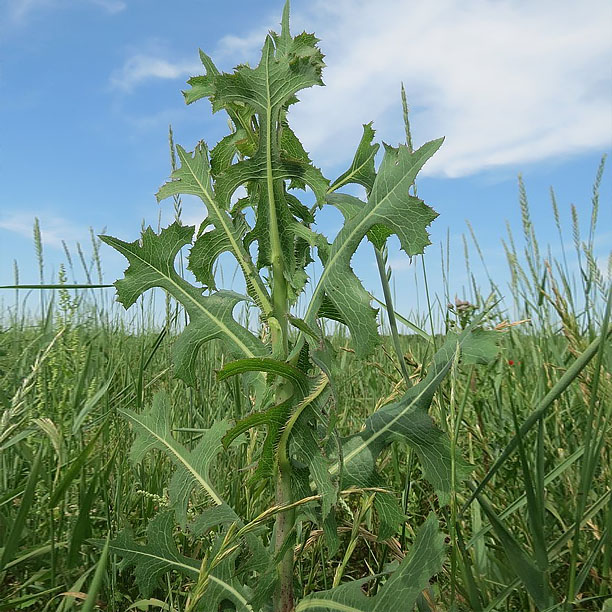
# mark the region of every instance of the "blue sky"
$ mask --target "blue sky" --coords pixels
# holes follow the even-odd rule
[[[517,175],[523,173],[538,237],[558,250],[548,190],[554,187],[570,241],[569,205],[575,203],[583,227],[588,225],[592,184],[600,158],[612,146],[612,4],[606,1],[438,0],[419,2],[344,0],[333,2],[293,0],[292,30],[315,31],[326,56],[325,87],[304,91],[289,120],[327,178],[335,178],[350,162],[364,123],[373,121],[379,138],[394,145],[403,139],[399,82],[406,84],[415,144],[445,135],[445,146],[426,166],[418,185],[420,196],[441,214],[432,227],[427,265],[434,290],[439,286],[440,243],[449,233],[454,257],[451,292],[461,295],[465,284],[461,236],[466,230],[465,219],[470,219],[492,273],[502,284],[508,275],[501,245],[506,219],[520,233]],[[180,92],[189,76],[203,73],[196,50],[201,47],[226,71],[245,60],[255,65],[267,29],[277,29],[283,4],[279,1],[165,2],[146,0],[4,0],[0,2],[0,111],[2,119],[0,154],[0,285],[13,282],[13,259],[19,263],[21,283],[38,282],[32,238],[33,217],[41,221],[48,281],[64,259],[62,239],[75,256],[77,240],[89,254],[89,227],[129,240],[136,238],[143,221],[156,227],[161,210],[162,224],[172,219],[171,203],[157,204],[153,195],[169,174],[168,124],[172,124],[176,141],[191,150],[200,138],[212,145],[226,132],[225,117],[212,115],[207,101],[187,107]],[[612,168],[605,172],[597,249],[598,261],[605,270],[612,243]],[[394,268],[399,311],[407,312],[417,304],[411,287],[414,271],[392,246],[390,260]],[[379,294],[371,252],[362,246],[354,259],[355,270]],[[106,282],[112,282],[124,270],[124,260],[103,244],[101,253]],[[186,200],[185,221],[191,223],[203,219],[204,209]],[[332,235],[340,219],[329,214],[319,229]]]

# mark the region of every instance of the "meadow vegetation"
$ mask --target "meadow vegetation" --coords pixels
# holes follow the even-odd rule
[[[386,149],[377,169],[373,127],[368,124],[348,171],[329,182],[314,165],[287,124],[287,110],[300,89],[321,83],[322,58],[313,35],[290,36],[287,4],[280,33],[267,37],[258,68],[238,67],[233,75],[220,74],[202,52],[206,75],[191,79],[187,103],[206,97],[229,114],[233,131],[209,152],[202,142],[192,154],[171,142],[172,175],[157,197],[173,199],[176,221],[166,229],[146,229],[134,243],[106,236],[101,239],[125,255],[131,265],[116,286],[120,306],[103,282],[100,239],[92,235],[93,261],[67,250],[55,289],[35,290],[18,285],[4,291],[0,339],[0,610],[131,610],[204,611],[409,610],[429,611],[600,610],[612,595],[612,462],[610,443],[612,392],[610,334],[611,280],[599,267],[594,251],[604,159],[595,175],[590,226],[583,236],[575,209],[568,242],[552,190],[550,211],[559,231],[558,256],[538,243],[522,182],[518,191],[524,234],[504,238],[510,285],[478,284],[466,251],[465,262],[471,283],[456,301],[449,271],[461,256],[448,253],[441,263],[445,282],[423,313],[407,313],[393,300],[385,241],[394,233],[417,266],[425,266],[426,228],[436,215],[416,194],[416,173],[441,144],[438,140],[413,150],[404,96],[407,143]],[[349,263],[358,243],[369,240],[377,261],[384,297],[377,315]],[[219,289],[218,255],[231,251],[244,277],[247,297]],[[181,224],[181,194],[201,196],[211,231],[201,233]],[[314,222],[319,208],[336,205],[346,219],[343,229],[328,242]],[[338,191],[350,182],[365,187],[365,201]],[[42,281],[45,272],[39,225],[33,234]],[[304,205],[294,194],[308,186],[314,194],[312,206]],[[485,264],[477,239],[471,231],[465,241]],[[316,280],[307,281],[315,253],[321,267]],[[248,196],[236,202],[231,196],[243,184]]]

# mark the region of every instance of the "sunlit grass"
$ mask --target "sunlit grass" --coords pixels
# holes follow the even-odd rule
[[[562,256],[557,260],[537,242],[524,189],[519,190],[524,233],[520,240],[511,235],[504,241],[511,279],[511,288],[473,286],[469,301],[448,310],[446,324],[461,327],[483,311],[487,297],[497,302],[484,325],[505,329],[501,356],[490,365],[458,368],[436,396],[433,413],[474,467],[471,486],[458,486],[450,509],[439,509],[434,493],[418,475],[419,467],[403,446],[394,446],[381,460],[389,488],[403,493],[406,512],[419,525],[432,507],[442,511],[451,547],[445,570],[419,604],[427,610],[537,610],[533,592],[538,592],[520,568],[523,554],[552,586],[554,602],[549,609],[562,610],[569,600],[575,610],[599,610],[611,591],[612,519],[610,431],[612,404],[610,343],[596,343],[609,321],[610,279],[597,266],[593,248],[597,230],[598,190],[603,165],[595,184],[591,224],[585,238],[574,221],[570,247],[562,242]],[[117,310],[103,289],[57,291],[54,300],[20,289],[2,314],[0,416],[0,610],[78,610],[85,593],[95,591],[108,610],[123,612],[140,597],[129,573],[120,573],[116,558],[101,556],[104,539],[130,523],[138,537],[165,502],[171,465],[162,455],[152,454],[136,468],[127,460],[132,432],[116,412],[126,408],[140,412],[155,390],[164,389],[172,396],[172,422],[185,445],[197,442],[198,432],[222,416],[237,420],[249,410],[249,403],[237,381],[218,383],[214,373],[225,363],[221,345],[209,344],[202,356],[198,386],[192,390],[172,377],[170,351],[176,330],[185,322],[173,301],[166,304],[166,326],[160,327],[152,314],[161,310],[148,300],[128,319]],[[363,499],[355,498],[339,514],[342,546],[336,558],[327,558],[322,535],[305,523],[298,534],[296,585],[300,594],[331,587],[338,575],[344,580],[381,572],[386,564],[400,558],[413,537],[411,522],[390,541],[377,542],[374,516]],[[367,362],[357,361],[342,330],[333,339],[341,354],[336,425],[341,433],[353,431],[375,407],[405,384],[390,338]],[[215,474],[217,487],[238,514],[251,520],[275,503],[265,488],[247,485],[262,440],[252,430],[219,462]],[[419,381],[433,348],[424,337],[403,335],[400,339],[409,380]],[[183,610],[186,599],[184,585],[172,575],[154,595],[170,609]],[[593,354],[526,432],[521,427],[589,350]],[[78,249],[87,283],[97,283],[101,266],[97,254],[91,267]],[[41,282],[51,282],[45,276],[39,227],[34,229]],[[478,500],[471,500],[473,489],[498,465]],[[503,464],[497,461],[519,431],[518,443]],[[184,541],[184,553],[199,558],[200,548]],[[78,275],[68,258],[62,282]],[[570,250],[574,249],[578,270],[567,264]],[[551,208],[563,241],[555,198]],[[417,324],[427,327],[427,312]],[[451,296],[438,296],[445,305]],[[345,557],[349,542],[354,552]],[[469,237],[479,252],[475,235]]]

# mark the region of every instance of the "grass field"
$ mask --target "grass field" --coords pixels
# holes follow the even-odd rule
[[[463,327],[481,313],[490,294],[494,305],[482,326],[502,330],[500,355],[487,365],[458,365],[434,398],[431,414],[474,467],[470,481],[457,487],[448,507],[440,507],[431,487],[420,476],[420,465],[404,445],[394,444],[381,460],[387,488],[400,493],[408,519],[403,529],[384,542],[376,540],[376,517],[367,492],[346,497],[337,509],[341,546],[334,558],[328,558],[321,533],[303,517],[297,528],[295,587],[298,596],[377,573],[409,550],[416,528],[433,508],[442,519],[448,545],[445,567],[419,601],[419,610],[538,610],[533,594],[539,588],[525,558],[549,581],[558,609],[600,610],[612,592],[612,460],[610,444],[612,344],[598,341],[609,323],[610,278],[597,266],[593,252],[598,206],[596,183],[591,227],[583,238],[576,223],[558,259],[539,246],[531,224],[526,196],[521,190],[524,236],[505,239],[511,286],[475,286],[450,310],[416,314],[411,322],[427,331],[434,316],[442,327]],[[190,582],[168,573],[149,599],[140,594],[130,570],[121,571],[117,557],[103,554],[104,541],[128,525],[142,539],[149,520],[165,507],[172,465],[161,453],[150,453],[136,466],[128,458],[133,432],[117,411],[127,408],[140,412],[158,389],[165,389],[172,399],[174,434],[189,447],[219,418],[240,419],[250,411],[249,399],[234,379],[218,383],[215,373],[224,362],[223,346],[210,342],[202,353],[197,388],[191,389],[172,377],[170,352],[175,332],[185,324],[184,314],[160,293],[124,314],[112,300],[112,289],[28,291],[4,290],[0,340],[0,546],[0,610],[92,610],[94,602],[86,593],[97,594],[95,604],[105,610],[185,610]],[[355,430],[367,415],[400,392],[405,384],[389,338],[368,361],[357,360],[342,329],[335,331],[334,342],[340,356],[336,429],[341,433]],[[244,520],[251,520],[274,504],[273,489],[248,483],[261,448],[261,431],[249,430],[212,469],[216,488]],[[400,338],[411,381],[421,380],[440,335],[412,334]],[[539,417],[487,484],[478,500],[470,500],[471,486],[482,481],[518,431],[535,413]],[[185,556],[201,559],[204,542],[176,533],[176,541]],[[98,249],[92,267],[85,260],[86,282],[97,282]],[[431,296],[431,304],[446,304],[453,296]],[[165,309],[168,315],[161,326],[152,313]],[[73,260],[59,278],[65,282]],[[560,219],[553,200],[553,218]]]

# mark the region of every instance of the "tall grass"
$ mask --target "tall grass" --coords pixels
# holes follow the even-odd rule
[[[596,175],[588,232],[583,236],[574,211],[570,244],[566,244],[555,195],[551,190],[551,207],[559,237],[560,257],[538,243],[524,186],[518,181],[523,236],[508,235],[503,242],[510,275],[510,288],[500,287],[490,275],[473,228],[465,236],[465,260],[471,284],[468,298],[442,310],[442,327],[464,327],[493,302],[484,325],[505,330],[501,357],[488,366],[457,367],[434,402],[434,416],[474,466],[470,487],[456,487],[450,509],[444,512],[451,551],[444,572],[422,597],[419,610],[598,610],[611,593],[612,517],[610,430],[612,406],[611,345],[597,341],[609,328],[611,279],[598,268],[594,251],[603,161]],[[105,289],[68,289],[68,281],[103,285],[101,258],[92,235],[93,260],[87,260],[79,244],[76,257],[68,250],[57,281],[67,287],[41,295],[38,314],[29,305],[32,290],[18,289],[2,311],[0,341],[0,610],[57,610],[94,609],[98,602],[110,611],[123,612],[138,600],[136,587],[104,547],[105,538],[130,523],[141,536],[149,518],[165,505],[170,463],[161,455],[152,455],[136,468],[127,459],[131,434],[124,421],[116,417],[119,408],[141,409],[156,389],[163,388],[173,397],[173,424],[186,443],[192,443],[219,417],[241,418],[250,406],[236,382],[218,383],[214,373],[225,361],[221,345],[209,344],[201,359],[201,375],[197,388],[189,389],[172,377],[170,354],[174,333],[186,320],[175,304],[163,297],[165,319],[160,326],[153,294],[126,316],[117,309]],[[444,286],[439,295],[427,295],[428,308],[410,322],[424,332],[400,335],[395,347],[390,337],[366,363],[356,359],[342,328],[334,335],[341,354],[337,429],[348,431],[374,409],[378,398],[391,398],[401,386],[419,380],[435,342],[434,311],[451,298],[448,262],[454,255],[443,249]],[[321,535],[304,522],[297,543],[297,584],[303,594],[345,580],[381,572],[388,562],[401,558],[412,536],[410,520],[396,537],[380,543],[373,535],[374,516],[366,498],[347,503],[339,519],[343,545],[337,558],[328,559]],[[263,489],[246,485],[261,441],[253,430],[238,443],[216,473],[218,488],[241,515],[252,519],[274,503]],[[382,459],[390,487],[401,491],[407,516],[424,518],[437,502],[432,490],[417,476],[418,464],[403,448],[395,447]],[[140,609],[184,610],[186,586],[170,575],[148,603],[140,603]],[[41,284],[47,282],[38,222],[33,231]],[[488,278],[488,287],[476,283],[472,250]],[[184,554],[199,556],[199,548],[183,540]],[[175,201],[175,213],[180,219],[181,201]],[[404,356],[399,364],[394,348]]]

